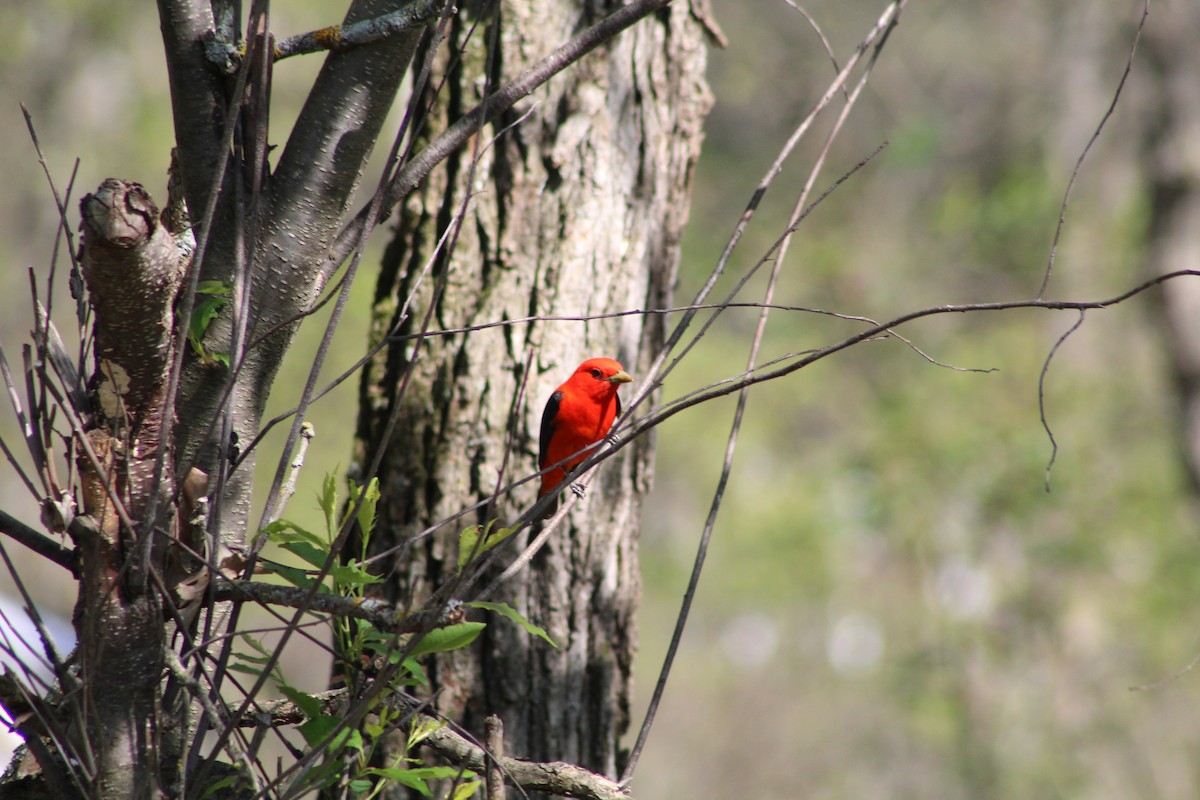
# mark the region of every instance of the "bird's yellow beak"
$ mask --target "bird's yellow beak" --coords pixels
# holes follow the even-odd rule
[[[622,370],[607,378],[608,382],[615,384],[619,384],[632,382],[633,378],[628,374]]]

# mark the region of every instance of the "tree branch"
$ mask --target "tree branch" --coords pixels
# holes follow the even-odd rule
[[[225,117],[225,101],[219,73],[209,65],[205,51],[205,41],[213,35],[214,24],[211,5],[203,0],[157,0],[170,86],[176,142],[183,156],[178,160],[183,170],[183,183],[188,205],[194,212],[206,208],[214,171],[222,152],[221,126]]]
[[[338,226],[413,55],[422,32],[416,28],[369,47],[330,53],[292,130],[273,177],[267,239],[260,251],[269,254],[268,263],[298,263],[309,268],[281,270],[270,278],[272,283],[289,280],[296,286],[310,289],[317,260]],[[345,26],[376,18],[389,5],[380,0],[357,0],[348,11]],[[306,310],[308,301],[288,312]]]
[[[456,766],[482,774],[493,759],[504,775],[505,782],[525,792],[538,792],[584,800],[630,800],[631,795],[624,787],[608,778],[576,765],[560,761],[541,762],[506,756],[496,757],[446,725],[434,729],[422,743]],[[266,723],[272,725],[291,725],[303,723],[307,716],[290,700],[260,703],[239,720],[241,726],[252,726]],[[347,689],[341,688],[311,695],[321,702],[323,712],[336,714],[347,697]],[[436,723],[440,720],[419,710],[424,707],[417,701],[400,694],[392,694],[393,699],[426,722]]]
[[[416,0],[410,4],[380,16],[344,25],[335,25],[286,38],[277,44],[274,56],[276,60],[328,50],[332,51],[343,50],[379,41],[397,34],[424,26],[438,16],[445,4],[445,0]]]
[[[75,553],[73,549],[60,544],[0,509],[0,532],[33,551],[44,558],[76,574]]]
[[[214,600],[253,602],[364,620],[380,630],[391,633],[415,633],[432,626],[444,615],[426,611],[405,613],[394,605],[381,600],[320,593],[314,594],[307,588],[243,580],[231,580],[217,575],[214,586]]]

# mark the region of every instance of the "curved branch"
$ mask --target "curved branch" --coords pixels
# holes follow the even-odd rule
[[[638,419],[629,426],[629,435],[616,431],[622,435],[615,445],[598,452],[579,466],[583,470],[624,447],[636,436],[691,406],[731,394],[749,386],[788,375],[802,368],[866,340],[890,333],[891,329],[922,318],[950,314],[1038,308],[1050,310],[1073,310],[1082,311],[1108,308],[1121,303],[1167,281],[1187,276],[1200,277],[1200,268],[1170,272],[1147,280],[1124,292],[1110,298],[1094,301],[1052,301],[1036,299],[987,303],[952,304],[930,307],[907,313],[885,322],[872,325],[859,333],[834,344],[810,352],[800,358],[777,369],[742,374],[708,390],[695,393],[685,400],[661,407]]]

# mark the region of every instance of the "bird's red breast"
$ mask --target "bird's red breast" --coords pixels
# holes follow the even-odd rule
[[[539,498],[557,490],[569,471],[584,461],[609,432],[621,409],[618,388],[632,379],[615,359],[603,357],[589,359],[580,364],[568,379],[556,389],[547,402],[542,418],[539,447],[539,469],[555,466],[543,473]],[[553,513],[556,503],[548,513]]]

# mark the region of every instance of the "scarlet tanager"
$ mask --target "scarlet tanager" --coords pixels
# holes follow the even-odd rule
[[[622,413],[618,390],[620,385],[633,380],[616,360],[604,357],[587,359],[573,373],[549,398],[542,417],[539,446],[539,469],[547,470],[542,476],[539,498],[558,491],[567,474],[593,453],[595,447],[609,432],[615,420]],[[558,507],[556,498],[542,518],[550,517]]]

